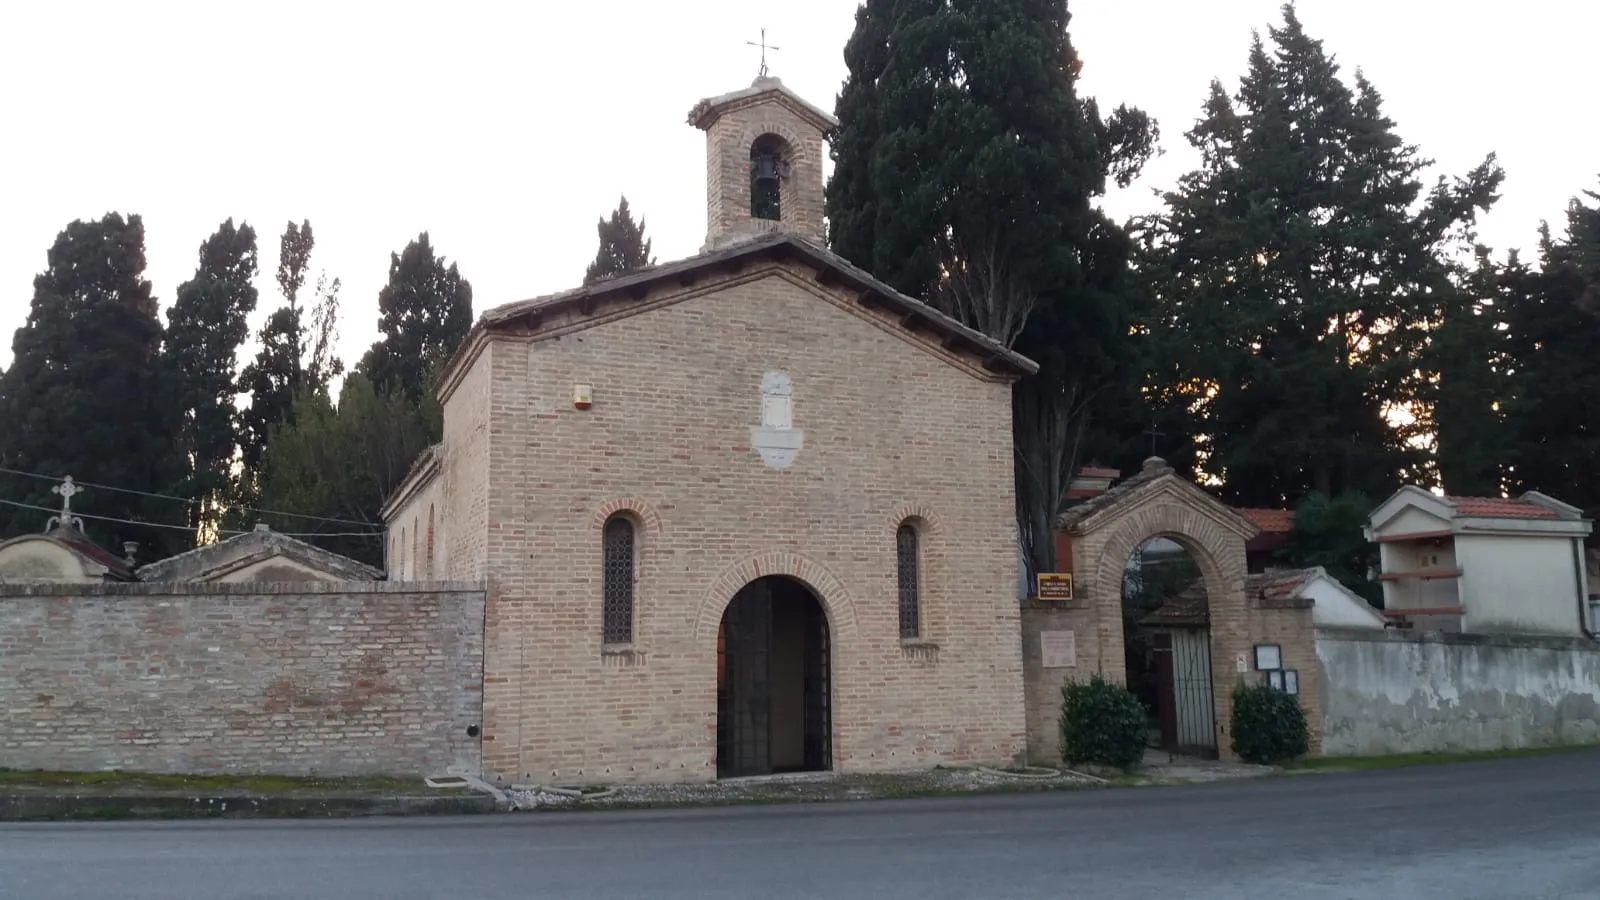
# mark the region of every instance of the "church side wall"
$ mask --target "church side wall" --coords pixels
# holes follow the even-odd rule
[[[230,584],[0,585],[0,768],[163,773],[352,776],[422,776],[444,774],[452,765],[478,770],[480,741],[467,730],[481,721],[484,591],[477,584]]]
[[[442,537],[436,535],[436,553],[440,555],[441,577],[478,581],[485,576],[487,551],[490,426],[490,384],[493,349],[491,344],[463,377],[443,407],[443,441],[446,455],[443,464]]]
[[[520,780],[684,781],[716,777],[716,630],[727,601],[749,579],[778,572],[799,576],[822,598],[831,633],[834,769],[872,771],[969,762],[1010,763],[1025,744],[1014,515],[1009,385],[979,379],[905,339],[897,328],[881,328],[801,285],[802,273],[765,270],[679,303],[534,344],[495,343],[488,561],[492,583],[486,680],[485,773]],[[638,524],[636,613],[633,644],[602,645],[601,528],[607,514],[620,510]],[[787,374],[801,448],[787,469],[765,464],[751,427],[761,425],[763,375]],[[895,529],[909,516],[922,526],[923,637],[907,643],[898,636]],[[593,408],[578,412],[570,404],[574,382],[593,386]]]
[[[449,513],[443,506],[445,476],[439,472],[428,485],[415,493],[406,503],[391,515],[386,533],[388,544],[386,550],[387,579],[394,582],[411,581],[429,581],[444,576],[449,554],[444,525]],[[431,543],[429,534],[430,520],[433,528]]]

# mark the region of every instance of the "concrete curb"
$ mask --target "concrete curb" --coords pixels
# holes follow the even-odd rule
[[[0,795],[0,821],[99,821],[125,819],[256,818],[335,818],[384,816],[455,815],[497,812],[495,798],[485,794],[446,796],[382,796],[360,795],[307,796],[217,795],[103,795],[31,793]]]

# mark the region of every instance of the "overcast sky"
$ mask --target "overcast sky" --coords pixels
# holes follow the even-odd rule
[[[757,73],[758,51],[745,45],[767,27],[773,73],[824,109],[833,109],[857,0],[593,0],[587,3],[499,2],[135,2],[5,3],[0,15],[0,362],[9,362],[11,334],[23,321],[50,243],[69,221],[116,211],[144,216],[150,277],[163,311],[194,266],[199,243],[229,216],[255,225],[261,241],[261,299],[252,328],[280,301],[273,284],[278,238],[287,220],[311,220],[317,240],[311,268],[343,279],[343,358],[352,363],[376,336],[376,296],[387,276],[389,255],[424,230],[474,285],[475,311],[575,285],[595,251],[595,223],[625,192],[663,261],[696,253],[705,233],[703,138],[684,118],[697,99],[745,87]],[[1600,32],[1600,4],[1578,0],[1533,0],[1489,6],[1493,16],[1468,15],[1454,0],[1300,0],[1299,16],[1350,73],[1360,66],[1383,94],[1401,133],[1448,173],[1463,172],[1494,150],[1509,173],[1501,201],[1480,232],[1495,247],[1532,247],[1540,219],[1558,220],[1569,197],[1600,184],[1600,121],[1593,116],[1594,35]],[[1072,37],[1085,61],[1082,89],[1109,106],[1138,104],[1161,122],[1165,155],[1107,205],[1119,218],[1152,208],[1152,195],[1196,163],[1183,137],[1215,76],[1233,88],[1245,67],[1251,31],[1278,21],[1279,0],[1073,0]]]

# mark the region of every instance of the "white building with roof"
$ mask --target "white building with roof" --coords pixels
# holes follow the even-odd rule
[[[1404,487],[1379,505],[1369,518],[1365,536],[1379,545],[1385,612],[1400,625],[1446,631],[1593,636],[1596,624],[1590,611],[1584,544],[1594,525],[1577,508],[1535,491],[1513,498],[1445,497],[1414,486]]]

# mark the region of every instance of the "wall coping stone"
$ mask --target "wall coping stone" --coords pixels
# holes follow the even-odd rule
[[[1438,644],[1458,646],[1480,646],[1525,649],[1539,649],[1600,652],[1600,641],[1585,638],[1554,635],[1479,633],[1462,633],[1435,631],[1376,630],[1330,626],[1319,626],[1315,632],[1316,640],[1353,641],[1371,643]]]
[[[486,590],[485,582],[457,581],[434,582],[260,582],[108,583],[86,584],[34,583],[0,583],[0,599],[34,597],[139,597],[300,595],[344,595],[353,594],[408,595],[435,593],[482,592]]]

